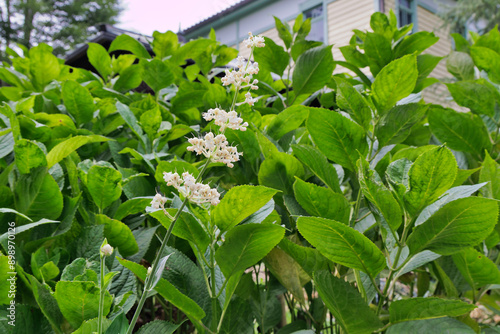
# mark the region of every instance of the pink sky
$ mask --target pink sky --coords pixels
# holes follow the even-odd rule
[[[144,34],[150,35],[156,30],[163,32],[170,30],[177,32],[180,26],[185,29],[210,16],[240,1],[238,0],[124,0],[123,3],[124,10],[119,18],[120,23],[117,26],[124,29],[130,30]]]

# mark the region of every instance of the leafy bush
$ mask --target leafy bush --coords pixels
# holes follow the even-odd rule
[[[180,45],[174,32],[154,33],[153,58],[142,44],[127,36],[117,37],[108,50],[90,42],[87,54],[98,74],[64,65],[43,43],[21,56],[14,56],[0,68],[0,79],[9,85],[0,88],[0,208],[1,279],[5,282],[16,269],[16,327],[9,325],[10,284],[1,285],[2,331],[6,333],[128,333],[216,332],[221,333],[372,333],[495,332],[498,313],[499,253],[498,203],[500,199],[499,134],[500,34],[497,29],[468,41],[454,34],[455,48],[445,60],[454,80],[446,84],[455,102],[468,111],[461,111],[420,101],[420,92],[438,81],[428,76],[443,58],[421,53],[439,40],[430,32],[411,33],[411,25],[397,29],[396,16],[374,13],[369,32],[356,31],[349,45],[341,48],[346,61],[333,61],[330,46],[306,40],[311,21],[298,17],[293,27],[275,19],[283,47],[265,37],[265,48],[252,49],[256,63],[244,62],[236,66],[254,78],[239,85],[230,80],[238,70],[224,67],[238,52],[216,41],[215,34]],[[212,131],[228,140],[209,147]],[[109,54],[117,49],[130,52],[116,57]],[[155,93],[146,94],[142,81]],[[348,70],[331,75],[336,67]],[[237,111],[227,115],[219,110]]]

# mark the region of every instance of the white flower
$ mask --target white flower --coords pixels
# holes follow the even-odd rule
[[[204,139],[198,138],[192,138],[187,141],[193,145],[187,148],[188,151],[194,151],[198,154],[203,154],[205,157],[210,159],[214,162],[221,162],[225,164],[230,168],[234,167],[233,162],[239,161],[239,157],[243,153],[239,153],[235,147],[230,146],[226,138],[222,133],[216,136],[211,132],[207,133]],[[239,127],[249,125],[245,123],[246,124],[239,125]],[[233,122],[238,123],[237,119]]]
[[[164,178],[166,181],[179,178],[180,182],[172,182],[172,184],[181,194],[187,198],[192,202],[199,204],[206,203],[210,203],[213,205],[217,205],[220,201],[219,202],[220,195],[216,189],[211,189],[210,186],[206,185],[202,183],[197,183],[195,177],[188,172],[184,172],[182,175],[182,180],[177,173],[170,173],[164,172]]]
[[[249,38],[244,41],[244,43],[248,48],[257,47],[264,47],[265,45],[265,41],[264,37],[260,36],[253,36],[251,32],[248,33],[249,37]]]
[[[213,109],[209,109],[203,116],[206,121],[215,120],[214,123],[220,127],[220,131],[224,132],[226,128],[237,130],[245,131],[248,125],[247,121],[243,123],[243,119],[238,117],[237,113],[234,111],[227,112],[218,108]],[[202,154],[199,146],[200,142],[193,139],[193,142],[189,142],[195,146],[196,146],[196,151],[198,154]]]
[[[251,106],[253,106],[255,102],[259,101],[257,100],[259,99],[253,98],[252,97],[250,92],[247,92],[245,95],[245,99],[244,103],[247,103]]]
[[[167,200],[167,198],[162,196],[160,196],[162,195],[157,193],[154,197],[150,204],[151,204],[152,208],[155,209],[159,209],[163,207]]]
[[[111,245],[107,244],[103,245],[100,250],[102,255],[105,256],[110,256],[113,252],[113,247]]]
[[[150,276],[152,272],[152,267],[149,267],[147,270],[147,276]]]
[[[236,67],[239,70],[233,70],[231,71],[228,69],[225,70],[225,76],[221,80],[224,86],[234,84],[238,91],[238,89],[250,86],[252,89],[255,85],[256,81],[254,80],[253,84],[249,84],[252,78],[252,75],[257,74],[259,71],[258,63],[256,62],[251,63],[246,61],[244,57],[240,56],[237,58]]]
[[[164,173],[164,179],[168,186],[172,186],[176,187],[180,185],[181,181],[180,177],[177,173],[165,172]]]

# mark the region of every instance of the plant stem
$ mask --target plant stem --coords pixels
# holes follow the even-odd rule
[[[104,297],[105,293],[104,284],[104,272],[105,260],[105,256],[101,254],[100,259],[100,295],[99,304],[98,325],[98,334],[102,334],[103,332],[103,323],[104,303]]]
[[[215,270],[215,251],[214,242],[211,243],[210,248],[211,249],[210,253],[211,269],[210,267],[211,273],[211,286],[212,294],[211,292],[212,306],[212,315],[211,330],[217,332],[217,323],[218,325],[217,316],[217,302],[218,302],[216,289]]]
[[[169,227],[165,236],[161,243],[159,250],[156,256],[152,266],[152,273],[156,272],[161,257],[173,230],[175,224],[181,214],[189,199],[190,198],[186,198],[181,205],[176,214],[172,222]],[[132,320],[127,330],[127,334],[131,334],[141,312],[148,294],[151,289],[152,280],[150,279],[151,275],[148,275],[145,280],[143,293],[140,300],[137,308],[135,312]],[[199,181],[206,170],[209,163],[211,159],[207,159],[207,160],[201,171],[195,181],[195,182],[199,182]]]

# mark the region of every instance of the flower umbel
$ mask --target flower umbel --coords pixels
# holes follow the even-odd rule
[[[249,38],[244,41],[244,43],[248,48],[259,47],[263,47],[265,46],[265,42],[264,37],[257,35],[259,36],[253,36],[251,32],[248,33],[249,37]]]
[[[167,198],[162,196],[162,195],[157,193],[154,197],[150,204],[151,204],[152,208],[154,209],[158,209],[163,208],[167,200]]]
[[[164,179],[168,186],[174,186],[178,191],[192,202],[199,204],[206,203],[210,203],[213,205],[217,205],[220,201],[219,202],[220,195],[216,189],[213,189],[209,186],[202,183],[197,183],[196,180],[190,173],[186,172],[183,173],[181,178],[178,173],[164,172]]]
[[[237,113],[233,110],[229,112],[223,110],[218,108],[213,109],[209,109],[203,116],[206,121],[215,120],[216,125],[220,126],[220,131],[224,132],[227,127],[234,130],[238,130],[245,131],[248,124],[247,122],[243,122],[242,118],[238,117]]]
[[[226,137],[222,134],[215,136],[211,131],[205,135],[204,139],[200,138],[192,138],[187,141],[193,145],[189,147],[188,146],[187,150],[196,152],[198,155],[203,154],[207,158],[214,162],[221,162],[225,164],[230,168],[234,167],[233,162],[239,161],[239,157],[243,153],[239,153],[235,147],[229,145]]]

